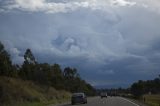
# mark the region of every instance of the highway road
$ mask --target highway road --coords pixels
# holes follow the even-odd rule
[[[141,106],[143,105],[139,105],[127,99],[120,97],[110,97],[101,99],[100,97],[94,97],[92,98],[88,98],[88,103],[86,104],[80,104],[72,105],[69,103],[70,104],[60,105],[58,106]]]

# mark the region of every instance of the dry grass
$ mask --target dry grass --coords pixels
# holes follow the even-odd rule
[[[58,91],[52,87],[49,87],[37,85],[30,81],[24,81],[20,79],[11,78],[5,77],[0,77],[0,106],[12,105],[21,106],[31,106],[31,103],[34,104],[33,106],[36,106],[37,103],[37,105],[42,106],[39,104],[43,104],[56,103],[59,101],[68,99],[70,97],[70,93],[69,93],[65,91]],[[28,104],[30,105],[27,105]]]
[[[144,95],[145,101],[149,106],[160,106],[160,95],[156,94],[158,95]]]

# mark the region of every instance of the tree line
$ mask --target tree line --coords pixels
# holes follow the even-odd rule
[[[106,88],[102,89],[98,89],[96,90],[98,95],[99,94],[102,92],[106,92],[109,94],[107,95],[114,96],[131,96],[131,95],[136,98],[138,98],[146,94],[160,94],[160,74],[159,77],[156,78],[152,80],[145,80],[147,81],[140,80],[132,84],[130,87],[126,88],[112,88],[108,89]]]
[[[147,81],[140,80],[131,84],[131,86],[127,88],[120,88],[122,87],[117,88],[113,88],[107,89],[108,88],[100,89],[96,89],[97,94],[100,95],[101,92],[108,92],[106,93],[110,96],[124,96],[128,97],[133,96],[131,97],[139,98],[146,94],[160,94],[160,74],[158,77],[153,79],[154,80],[145,80]]]
[[[160,93],[160,74],[159,77],[155,78],[156,79],[144,81],[140,80],[139,81],[132,84],[130,89],[132,94],[137,97],[139,97],[145,94],[151,93],[152,94],[156,94]]]
[[[93,95],[95,94],[95,90],[91,85],[81,78],[76,68],[67,67],[63,69],[62,70],[61,66],[58,64],[38,63],[35,58],[31,50],[29,49],[27,49],[24,55],[24,61],[22,65],[13,65],[9,54],[5,49],[4,45],[0,42],[0,76],[4,76],[11,77],[19,78],[25,80],[30,80],[36,83],[46,85],[44,86],[48,86],[48,88],[51,86],[59,90],[65,90],[71,92],[84,92],[88,95]]]

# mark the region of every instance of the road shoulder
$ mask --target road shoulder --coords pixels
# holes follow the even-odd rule
[[[127,98],[121,97],[132,102],[140,106],[149,106],[144,103],[134,99]]]

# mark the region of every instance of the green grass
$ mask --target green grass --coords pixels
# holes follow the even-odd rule
[[[71,94],[68,92],[61,90],[57,90],[52,87],[48,87],[43,85],[38,85],[34,83],[31,81],[25,81],[20,79],[4,77],[0,77],[0,106],[46,106],[50,104],[52,104],[61,103],[68,100],[69,99]]]
[[[156,94],[158,95],[144,95],[143,98],[145,98],[145,103],[149,105],[150,106],[160,106],[160,95]]]
[[[69,99],[60,99],[56,100],[52,100],[43,102],[35,102],[31,103],[33,102],[28,102],[20,103],[17,105],[16,103],[16,106],[47,106],[51,105],[64,103],[69,101]]]

